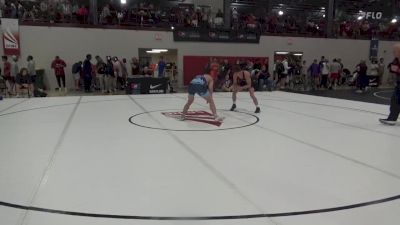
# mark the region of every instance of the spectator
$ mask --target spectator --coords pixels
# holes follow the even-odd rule
[[[83,24],[87,23],[87,19],[89,14],[89,12],[85,6],[83,4],[79,10],[78,9],[77,15],[78,21],[82,24]]]
[[[62,9],[64,17],[61,19],[65,20],[70,21],[72,17],[72,6],[70,1],[68,0],[66,0],[64,4],[62,6],[63,8]]]
[[[10,8],[11,12],[11,18],[18,18],[17,6],[12,2],[11,2],[10,6],[11,10]]]
[[[48,5],[47,6],[47,1],[41,1],[40,4],[40,10],[42,15],[47,15]]]
[[[66,93],[67,89],[65,83],[65,73],[64,69],[66,66],[66,64],[64,60],[60,59],[60,57],[58,56],[56,56],[51,65],[51,68],[54,69],[54,72],[57,80],[58,86],[59,87],[55,89],[61,91],[61,80],[62,82],[62,86],[65,90]]]
[[[323,88],[328,89],[328,81],[330,70],[329,61],[323,57],[320,63],[321,71],[321,87],[325,87]]]
[[[31,78],[32,84],[35,84],[36,80],[36,75],[37,77],[36,71],[35,62],[32,56],[30,54],[27,58],[27,63],[28,61],[27,67],[28,73]]]
[[[361,60],[359,64],[356,67],[356,69],[358,73],[357,82],[358,82],[359,90],[356,91],[357,93],[361,93],[366,90],[365,89],[367,85],[368,80],[367,82],[368,77],[367,76],[367,72],[368,68],[365,62],[365,60]]]
[[[270,80],[270,74],[268,70],[267,65],[265,65],[265,64],[261,66],[261,70],[258,71],[256,77],[258,81],[258,85],[257,90],[259,90],[267,88],[268,90],[272,90],[273,86],[273,82],[274,81]]]
[[[28,72],[28,69],[24,68],[23,67],[19,73],[18,73],[16,77],[16,81],[17,97],[18,97],[22,94],[22,90],[26,88],[29,92],[29,94],[30,96],[33,92],[33,86],[31,78]]]
[[[82,74],[82,61],[80,61],[73,64],[72,68],[72,72],[74,79],[75,87],[75,91],[80,91],[80,82]]]
[[[107,61],[105,69],[105,90],[108,93],[112,94],[115,90],[115,78],[114,69],[114,65],[110,56],[107,56]]]
[[[380,58],[380,60],[378,64],[378,68],[379,86],[382,85],[383,81],[383,77],[385,72],[385,69],[384,58]]]
[[[132,57],[131,67],[132,75],[136,76],[139,75],[140,75],[140,65],[138,59],[134,57],[133,59]]]
[[[330,66],[330,85],[330,89],[335,89],[339,81],[340,77],[341,66],[337,61],[335,58]]]
[[[214,81],[218,78],[219,70],[220,66],[218,62],[217,58],[213,58],[211,63],[210,66],[211,69],[210,74],[212,78],[213,76]]]
[[[158,67],[158,77],[164,77],[165,75],[166,62],[165,61],[163,57],[164,56],[161,56],[159,61],[158,64],[157,69]]]
[[[224,15],[222,11],[220,10],[222,9],[218,9],[218,11],[215,18],[215,25],[218,26],[222,26],[223,24],[224,19]]]
[[[112,22],[112,18],[110,9],[109,4],[106,4],[103,8],[100,18],[101,19],[101,23],[107,24],[111,24]]]
[[[373,76],[377,77],[379,72],[379,68],[378,61],[376,59],[372,59],[371,62],[371,63],[368,69],[370,70],[368,70],[368,74],[369,76]]]
[[[387,125],[396,125],[400,112],[400,61],[399,63],[400,55],[400,45],[398,44],[394,46],[394,56],[395,58],[391,64],[390,62],[390,72],[394,74],[396,76],[395,79],[396,87],[395,85],[391,99],[390,109],[390,113],[387,119],[380,119],[380,122]]]
[[[18,74],[19,74],[20,70],[19,71],[18,57],[14,55],[12,57],[11,67],[10,74],[12,78],[12,79],[15,83],[15,79]]]
[[[224,80],[222,87],[222,91],[227,92],[232,92],[233,88],[232,84],[232,80],[228,74],[226,74]]]
[[[92,57],[89,53],[88,55],[87,53],[85,61],[83,63],[83,69],[82,67],[83,73],[84,85],[84,89],[86,93],[90,93],[91,92],[92,74],[93,73],[92,69],[92,65],[91,61]]]
[[[126,58],[123,58],[121,64],[121,68],[122,76],[124,80],[124,84],[125,83],[128,76],[127,62]]]
[[[281,71],[281,76],[277,78],[279,79],[278,83],[280,88],[283,90],[288,82],[289,76],[288,78],[289,69],[290,69],[287,58],[284,58],[284,59],[281,64],[277,65],[278,66],[281,68],[277,68]]]
[[[114,57],[113,60],[113,65],[115,77],[116,77],[115,82],[116,82],[115,85],[116,89],[122,90],[123,85],[122,70],[121,63],[117,57]]]
[[[152,71],[147,67],[144,67],[143,72],[143,74],[142,75],[146,77],[152,77],[153,75]]]
[[[319,88],[320,87],[321,79],[320,74],[321,76],[321,68],[319,64],[317,63],[317,59],[314,59],[313,63],[312,63],[308,69],[310,76],[312,80],[312,85],[311,85],[312,90],[315,90]]]
[[[2,56],[3,66],[3,74],[5,81],[6,79],[7,90],[8,88],[8,93],[9,95],[13,95],[14,94],[15,84],[15,76],[14,78],[11,74],[11,64],[12,63],[8,62],[8,57],[6,56]]]
[[[308,73],[307,63],[304,59],[300,67],[301,71],[301,78],[303,82],[303,90],[308,90],[309,86],[308,87],[309,82],[310,78],[309,80]]]
[[[105,75],[106,65],[103,60],[100,56],[97,56],[95,57],[96,61],[96,69],[97,74],[96,78],[95,85],[97,89],[97,90],[101,90],[104,93],[106,91],[105,86],[106,79]]]

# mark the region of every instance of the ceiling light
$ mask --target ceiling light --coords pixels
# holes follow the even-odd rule
[[[161,52],[168,52],[168,50],[166,49],[152,49],[152,51]]]
[[[278,13],[278,15],[282,16],[284,13],[284,12],[280,10]]]
[[[289,54],[289,52],[276,52],[277,55],[285,55]]]
[[[392,24],[397,23],[397,19],[395,18],[394,17],[391,21],[391,23],[394,23]]]

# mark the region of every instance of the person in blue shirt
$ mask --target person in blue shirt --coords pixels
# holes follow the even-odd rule
[[[194,101],[194,97],[196,94],[205,99],[206,101],[209,105],[215,120],[219,121],[223,121],[223,117],[218,116],[217,113],[215,103],[212,96],[214,87],[214,81],[212,77],[208,74],[201,74],[203,75],[198,75],[194,77],[194,78],[190,83],[188,88],[188,92],[189,94],[187,102],[184,107],[183,110],[182,115],[180,119],[185,120],[186,119],[186,115],[190,107]]]
[[[165,75],[166,62],[165,62],[163,57],[161,56],[159,61],[158,64],[158,77],[164,77]]]

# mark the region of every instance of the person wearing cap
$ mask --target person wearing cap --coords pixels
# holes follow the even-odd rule
[[[383,124],[388,125],[392,125],[390,126],[396,125],[400,112],[400,44],[396,44],[393,48],[393,53],[395,58],[392,63],[391,63],[389,68],[391,73],[395,74],[396,76],[396,82],[394,90],[391,99],[390,109],[390,113],[387,119],[380,119],[379,121]]]

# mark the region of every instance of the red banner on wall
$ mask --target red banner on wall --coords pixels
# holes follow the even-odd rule
[[[236,64],[237,60],[244,61],[250,60],[254,63],[256,62],[265,63],[263,62],[268,62],[268,57],[242,57],[236,56],[238,57],[226,56],[184,56],[183,60],[183,64],[184,68],[183,67],[184,76],[183,74],[184,81],[184,85],[188,85],[195,75],[204,74],[204,71],[206,67],[210,61],[210,58],[216,58],[219,62],[224,60],[224,58],[228,60],[230,65],[232,65]]]
[[[3,43],[4,55],[14,55],[19,56],[20,54],[20,47],[19,30],[19,26],[18,19],[6,19],[2,18],[1,20],[1,24],[3,35]]]

